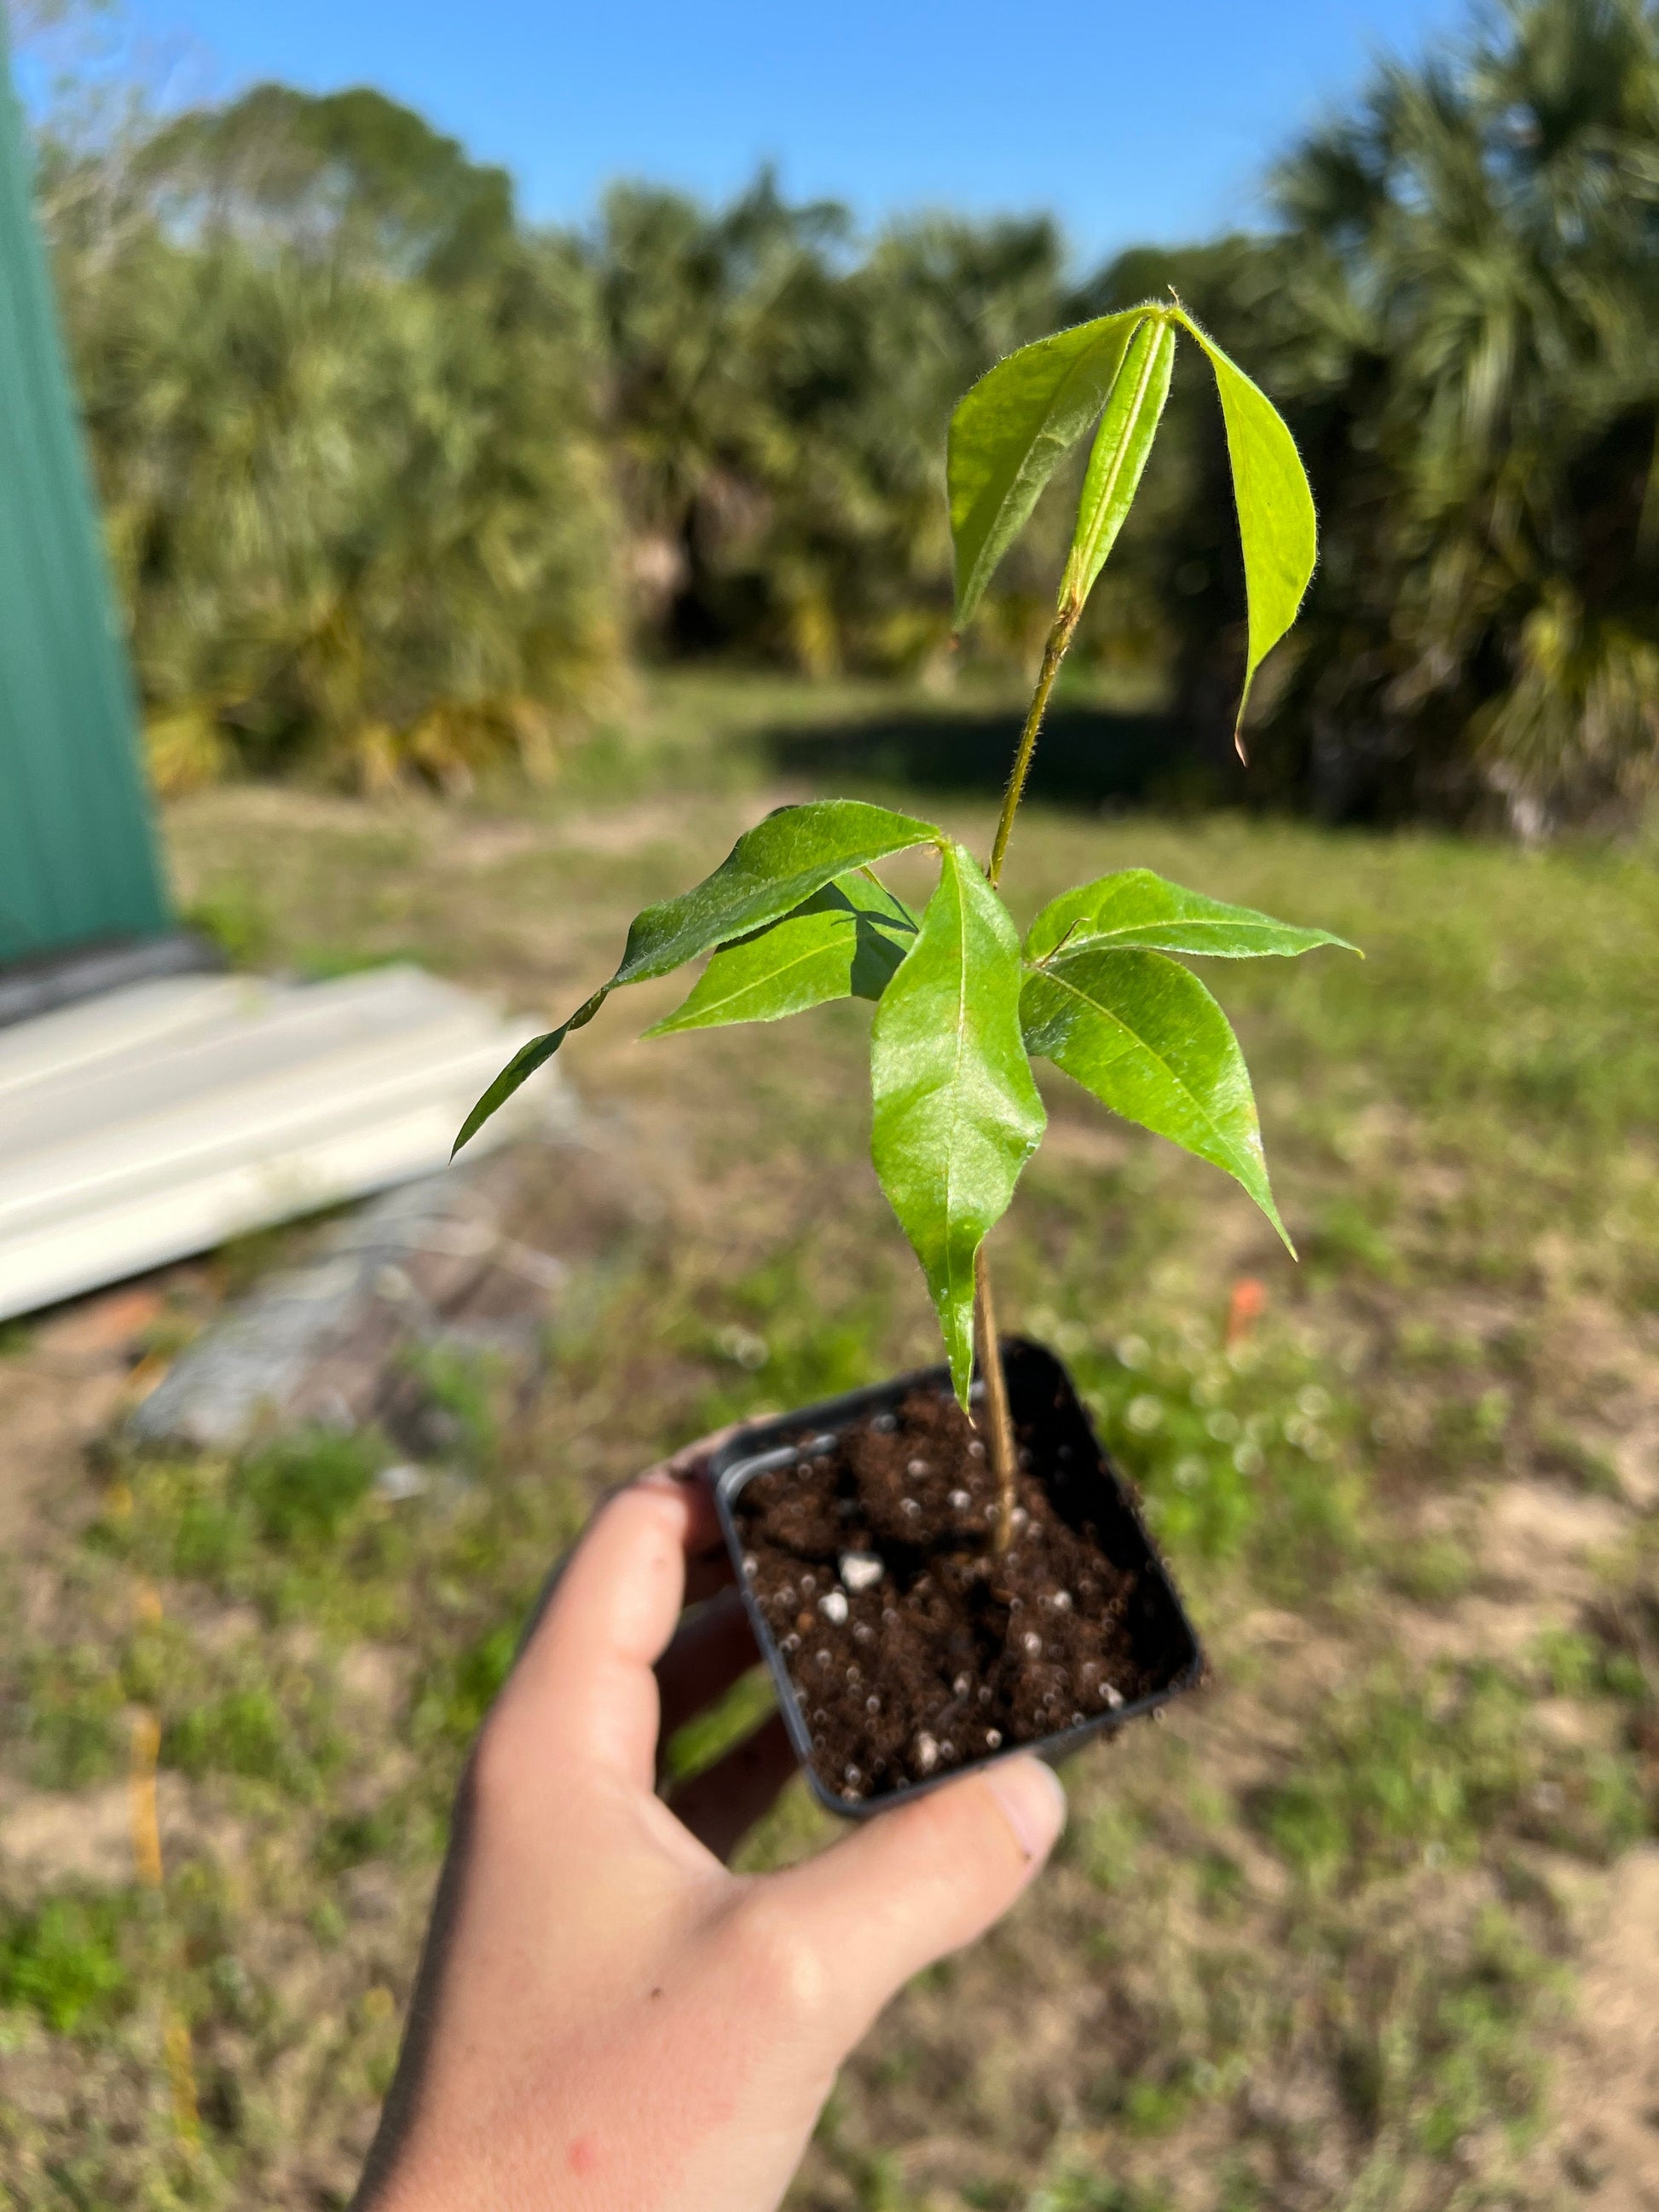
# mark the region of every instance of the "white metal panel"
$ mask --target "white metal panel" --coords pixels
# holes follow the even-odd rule
[[[147,983],[19,1025],[0,1040],[0,1317],[20,1313],[220,1243],[228,1237],[441,1168],[461,1118],[486,1083],[531,1032],[528,1024],[504,1023],[484,1001],[414,969],[399,966],[309,986],[200,977]],[[499,1142],[539,1110],[520,1099],[476,1141]]]
[[[109,1059],[125,1047],[137,1046],[210,1022],[249,998],[250,984],[246,978],[218,975],[192,975],[144,981],[0,1029],[0,1097],[53,1075],[69,1079],[78,1067]]]

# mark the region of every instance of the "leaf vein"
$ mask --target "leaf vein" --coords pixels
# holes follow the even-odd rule
[[[1212,1115],[1169,1060],[1109,1006],[1094,999],[1066,977],[1062,970],[1049,969],[1043,971],[1048,980],[1070,993],[1082,1003],[1113,1024],[1164,1072],[1173,1085],[1188,1101],[1216,1143],[1235,1164],[1235,1172],[1241,1164],[1246,1169],[1245,1181],[1255,1164],[1241,1153],[1232,1139],[1216,1122]]]

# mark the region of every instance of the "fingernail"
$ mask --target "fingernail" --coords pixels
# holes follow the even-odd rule
[[[680,1498],[700,1480],[702,1470],[697,1465],[684,1465],[669,1462],[651,1468],[635,1479],[633,1487]]]
[[[1037,1759],[1027,1757],[1000,1764],[988,1771],[986,1778],[1027,1860],[1036,1863],[1047,1857],[1065,1826],[1067,1808],[1063,1785],[1053,1770]]]

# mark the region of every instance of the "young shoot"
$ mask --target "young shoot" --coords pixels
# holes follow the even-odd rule
[[[1162,417],[1178,340],[1195,342],[1213,374],[1223,414],[1238,519],[1248,608],[1246,668],[1235,742],[1256,668],[1293,623],[1316,562],[1313,501],[1291,434],[1266,396],[1176,303],[1150,303],[1054,333],[1009,356],[979,380],[957,405],[949,430],[948,479],[958,629],[967,622],[1065,453],[1096,430],[1056,607],[986,864],[933,824],[875,805],[837,799],[782,807],[744,835],[713,875],[636,916],[616,973],[557,1029],[528,1043],[487,1090],[460,1130],[457,1149],[618,988],[713,955],[683,1004],[646,1035],[785,1017],[849,994],[872,1000],[872,1158],[881,1185],[920,1261],[938,1314],[957,1401],[968,1410],[976,1351],[984,1387],[983,1425],[1000,1495],[994,1544],[1005,1549],[1014,1526],[1017,1464],[985,1246],[1046,1126],[1031,1060],[1046,1058],[1117,1113],[1234,1176],[1291,1245],[1273,1201],[1249,1076],[1227,1017],[1184,959],[1288,956],[1344,941],[1170,883],[1145,868],[1118,871],[1062,894],[1020,936],[999,883],[1048,701],[1085,607],[1134,499]],[[938,885],[919,915],[881,884],[875,864],[921,845],[937,852]]]

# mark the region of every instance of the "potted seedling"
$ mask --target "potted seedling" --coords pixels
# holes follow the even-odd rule
[[[684,1003],[647,1035],[781,1018],[851,994],[872,1000],[873,1165],[921,1264],[945,1338],[945,1364],[744,1429],[723,1446],[712,1473],[733,1560],[796,1749],[820,1798],[842,1813],[869,1813],[988,1759],[1032,1746],[1048,1751],[1147,1710],[1197,1677],[1200,1655],[1179,1601],[1060,1361],[1034,1344],[999,1339],[985,1246],[1046,1126],[1031,1060],[1046,1058],[1117,1112],[1233,1175],[1285,1237],[1269,1187],[1250,1080],[1227,1018],[1183,958],[1291,955],[1341,941],[1129,869],[1066,891],[1021,937],[998,888],[1046,704],[1087,600],[1135,496],[1167,397],[1178,338],[1194,341],[1215,375],[1231,464],[1249,609],[1245,694],[1263,657],[1291,625],[1315,564],[1312,496],[1289,431],[1257,387],[1174,301],[1149,304],[1057,332],[1005,358],[959,403],[950,427],[948,477],[958,624],[965,623],[1064,453],[1097,423],[1053,623],[985,863],[933,824],[876,805],[838,799],[781,807],[746,833],[708,878],[635,917],[617,970],[558,1028],[523,1048],[467,1117],[459,1146],[617,989],[713,955]],[[882,884],[876,865],[917,846],[937,855],[938,885],[919,914]]]

